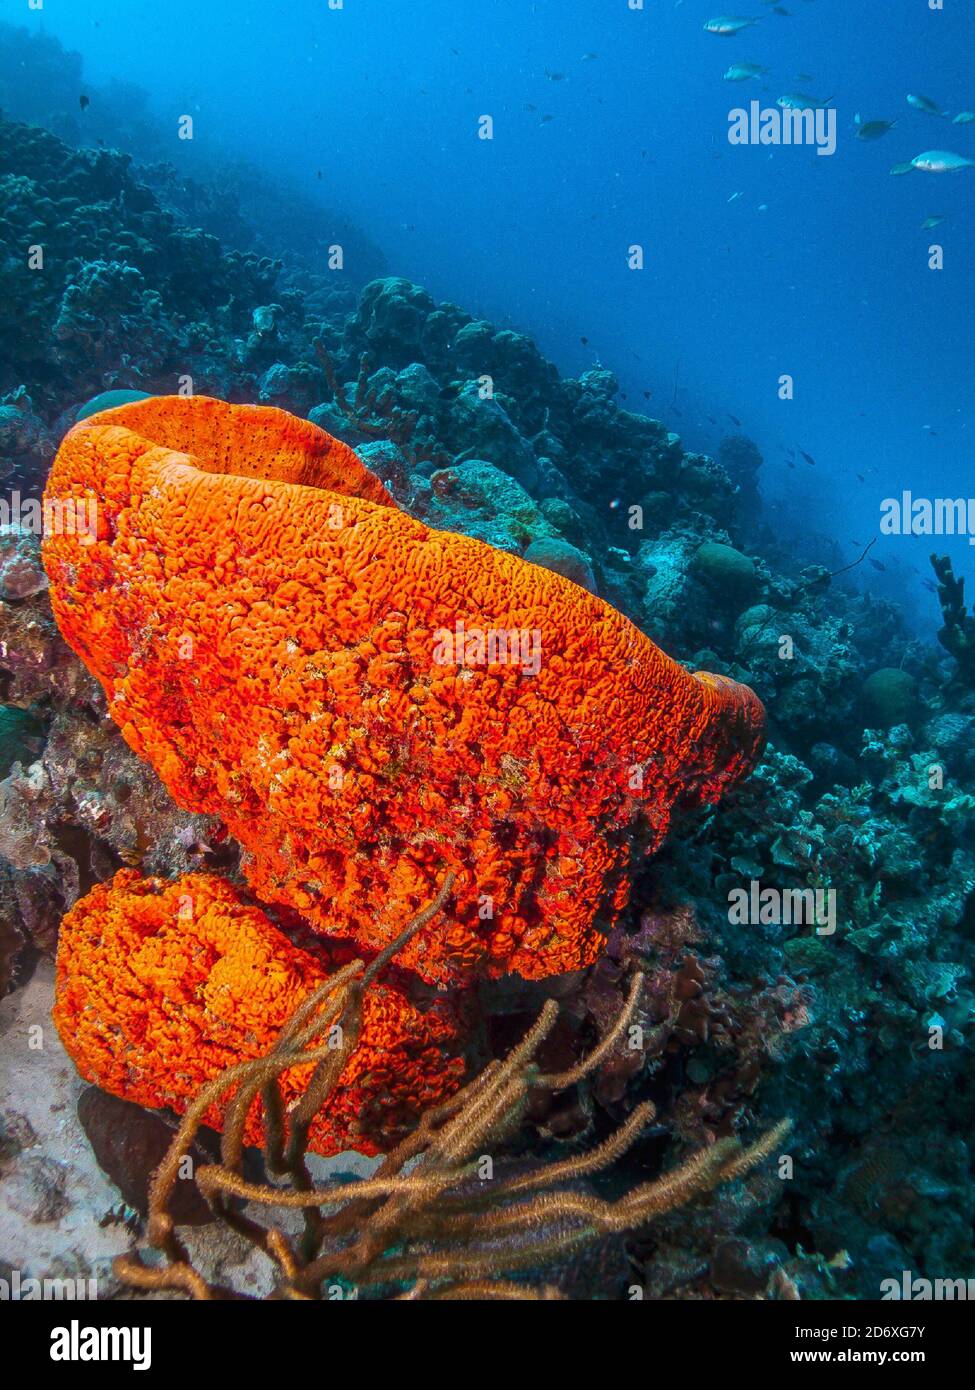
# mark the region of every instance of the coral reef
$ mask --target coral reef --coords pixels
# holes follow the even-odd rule
[[[645,978],[633,1015],[643,1046],[608,1045],[580,1083],[555,1093],[535,1088],[497,1156],[513,1174],[605,1142],[649,1102],[656,1114],[613,1165],[607,1199],[736,1134],[793,1114],[790,1181],[763,1172],[615,1239],[605,1261],[658,1298],[877,1298],[880,1277],[902,1270],[973,1277],[970,1113],[975,921],[975,774],[971,618],[948,560],[935,560],[944,620],[940,644],[919,642],[891,602],[874,598],[824,542],[814,564],[797,561],[786,526],[763,521],[761,454],[743,435],[724,441],[716,460],[690,451],[663,423],[622,407],[612,372],[601,366],[568,380],[522,335],[444,302],[402,277],[374,279],[356,296],[348,278],[302,269],[284,231],[270,241],[224,188],[103,149],[72,149],[80,133],[59,116],[58,135],[0,121],[0,178],[6,195],[0,233],[0,466],[7,488],[35,497],[63,433],[103,392],[187,390],[283,407],[355,447],[333,455],[350,481],[340,501],[382,534],[457,533],[488,544],[539,594],[571,594],[570,611],[593,615],[596,595],[679,661],[754,687],[769,712],[770,742],[752,777],[728,793],[720,815],[697,814],[646,863],[623,828],[608,843],[630,903],[609,904],[599,956],[586,971],[525,982],[509,976],[477,985],[478,1060],[508,1056],[550,998],[561,1007],[536,1056],[544,1073],[566,1073],[606,1035],[625,1003],[633,969]],[[184,809],[114,721],[131,649],[158,656],[160,625],[147,597],[113,605],[101,637],[130,624],[97,682],[63,640],[54,620],[33,517],[0,526],[0,692],[7,728],[0,804],[0,1020],[12,1030],[44,1018],[60,917],[126,867],[164,880],[219,871],[244,905],[253,823],[232,828],[230,763],[257,766],[265,727],[229,748],[208,694],[279,631],[281,683],[307,658],[289,594],[267,598],[256,649],[252,599],[204,619],[208,638],[151,699],[152,710],[191,708],[207,731],[206,777],[223,779],[207,815]],[[78,1224],[88,1223],[93,1262],[132,1243],[72,1115],[79,1087],[55,1038],[34,1063],[59,1117],[4,1090],[0,1188],[11,1235],[0,1256],[84,1266]],[[372,836],[414,865],[412,831],[367,823],[375,784],[392,804],[412,770],[396,756],[373,768],[353,721],[306,766],[291,761],[290,820],[314,781],[327,815],[343,807],[344,850]],[[530,793],[540,832],[549,826],[548,783],[519,780],[540,756],[532,733],[512,734],[511,763],[492,771],[503,866],[487,897],[503,899],[511,845]],[[125,486],[105,510],[140,525],[88,548],[66,536],[64,548],[110,555],[111,576],[131,546],[169,557],[147,498],[132,501],[131,478],[158,465],[159,449],[146,448],[123,469]],[[438,869],[452,861],[472,896],[479,846],[461,834],[454,861],[441,850],[451,819],[432,802],[421,818],[424,869],[398,901],[399,922],[428,896]],[[833,893],[834,923],[729,920],[729,895],[754,883],[778,893]],[[294,909],[249,906],[323,969],[344,944],[297,931]],[[402,650],[367,635],[356,652],[355,681],[374,668],[400,704]],[[586,1297],[620,1282],[600,1282],[601,1246],[589,1264],[570,1256],[542,1277]],[[209,512],[180,551],[222,564],[220,584],[240,586],[240,561],[217,553]],[[206,1282],[264,1288],[253,1264],[223,1247]],[[612,702],[600,705],[600,737],[629,766],[629,737]],[[465,923],[458,961],[498,936],[498,915]],[[124,145],[140,110],[129,96],[100,134]],[[44,57],[76,113],[78,77],[53,46]],[[443,772],[469,798],[479,783],[464,746]],[[196,480],[221,517],[232,478],[205,473]],[[403,964],[388,977],[425,1011],[430,999]],[[480,669],[449,671],[451,712]],[[293,484],[247,477],[245,494],[273,498]],[[255,711],[257,687],[225,698],[219,712]],[[554,708],[588,695],[567,671]],[[595,745],[577,750],[587,795],[602,785],[588,773]],[[29,245],[45,247],[44,274],[27,271]],[[146,432],[147,445],[186,451],[187,442]],[[322,785],[323,751],[348,781]],[[429,931],[443,975],[444,925]],[[271,719],[275,748],[293,754],[281,724]],[[187,771],[161,747],[163,777]],[[0,66],[17,93],[16,64],[1,53]],[[379,914],[377,946],[398,924]],[[286,227],[290,205],[281,199],[272,226]],[[180,1233],[196,1264],[201,1236]],[[264,824],[269,783],[255,800]],[[552,641],[552,609],[537,624]]]

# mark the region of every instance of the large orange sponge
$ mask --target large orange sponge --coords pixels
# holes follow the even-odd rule
[[[326,964],[294,946],[256,907],[244,903],[233,888],[218,877],[195,873],[174,881],[142,877],[135,871],[122,869],[111,882],[95,886],[63,919],[59,939],[54,1019],[63,1042],[82,1076],[116,1095],[147,1106],[183,1112],[201,1087],[232,1064],[265,1055],[304,997],[328,976]],[[465,1072],[453,1012],[442,997],[426,1010],[415,1005],[397,983],[371,983],[364,994],[362,1032],[324,1112],[314,1120],[309,1147],[326,1155],[352,1149],[375,1155],[402,1138],[424,1110],[454,1093]],[[303,1094],[312,1066],[297,1066],[281,1074],[281,1091],[286,1106]],[[259,1107],[253,1106],[244,1129],[245,1142],[259,1145],[263,1138]],[[216,1105],[206,1118],[218,1127],[222,1116]]]
[[[675,801],[710,803],[751,768],[762,746],[764,710],[751,690],[721,677],[689,674],[611,606],[561,576],[461,535],[433,530],[402,512],[351,451],[310,424],[273,409],[231,405],[205,398],[162,397],[92,416],[66,435],[52,469],[45,498],[55,518],[97,505],[97,534],[56,526],[43,546],[55,615],[65,637],[101,682],[127,742],[152,764],[181,806],[220,816],[245,849],[245,872],[261,900],[291,904],[321,931],[379,949],[395,936],[451,868],[458,875],[452,911],[409,942],[401,962],[433,982],[514,971],[532,979],[580,968],[597,957],[605,931],[626,901],[631,859],[664,837]]]

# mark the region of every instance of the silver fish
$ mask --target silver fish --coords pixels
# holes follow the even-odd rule
[[[705,31],[722,36],[733,36],[745,28],[755,25],[758,21],[750,18],[743,18],[720,16],[706,21],[703,27]]]
[[[965,110],[958,113],[953,119],[953,123],[960,124],[975,122],[975,112]]]
[[[731,65],[723,76],[725,81],[737,82],[759,77],[767,74],[768,69],[758,64],[744,62]]]
[[[946,220],[944,215],[931,215],[925,219],[921,226],[921,230],[929,230],[939,225]]]
[[[801,94],[787,94],[777,98],[776,105],[784,109],[794,109],[799,110],[818,109],[828,107],[834,98],[822,99],[799,93]]]
[[[911,165],[922,172],[939,173],[957,172],[970,167],[975,168],[975,161],[951,152],[936,150],[923,152],[911,160]]]

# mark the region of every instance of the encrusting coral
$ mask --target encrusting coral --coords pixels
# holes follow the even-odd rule
[[[304,999],[320,986],[328,973],[321,960],[294,946],[258,907],[245,903],[233,887],[215,875],[189,874],[171,882],[122,869],[110,883],[99,884],[64,917],[59,938],[54,1019],[66,1048],[83,1076],[112,1093],[153,1108],[169,1107],[182,1114],[201,1086],[217,1077],[228,1066],[263,1056]],[[365,989],[361,1002],[358,1037],[351,1048],[340,1034],[331,1039],[336,1051],[344,1047],[344,1065],[331,1093],[327,1112],[317,1115],[308,1139],[310,1148],[327,1155],[352,1148],[371,1155],[387,1149],[409,1132],[422,1112],[449,1097],[461,1083],[465,1061],[457,1055],[458,1027],[451,1005],[441,996],[425,1009],[416,1006],[393,978]],[[279,1078],[281,1101],[287,1108],[303,1094],[312,1069],[308,1064],[286,1070]],[[246,1115],[243,1133],[248,1144],[260,1145],[266,1136],[255,1110]],[[217,1106],[204,1119],[219,1125]]]
[[[449,870],[456,876],[448,925],[414,935],[401,955],[401,965],[437,984],[512,971],[536,979],[592,963],[628,895],[631,860],[661,844],[675,803],[711,803],[751,769],[762,747],[765,710],[749,689],[721,676],[687,673],[611,606],[557,574],[458,534],[434,531],[404,513],[350,450],[312,425],[272,408],[233,406],[207,398],[156,397],[88,418],[68,432],[53,466],[45,498],[64,515],[83,502],[97,507],[97,533],[54,527],[43,546],[53,609],[64,636],[105,688],[111,713],[132,748],[149,761],[182,807],[219,816],[246,851],[243,868],[259,899],[289,905],[325,935],[350,936],[368,953],[392,941]]]

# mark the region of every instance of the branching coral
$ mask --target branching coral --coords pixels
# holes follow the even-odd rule
[[[413,410],[405,410],[370,384],[371,360],[365,352],[360,357],[354,395],[350,402],[346,389],[338,378],[333,360],[322,341],[316,338],[313,345],[336,406],[350,428],[367,439],[388,440],[400,446],[408,455],[414,465],[422,461],[449,463],[452,456],[442,449],[419,449],[414,445],[419,413]]]
[[[457,875],[449,926],[415,935],[403,952],[402,963],[433,983],[513,970],[533,979],[590,964],[627,897],[632,857],[662,842],[676,801],[710,803],[751,768],[762,746],[764,710],[750,690],[722,677],[688,674],[611,607],[560,576],[462,536],[431,530],[402,512],[350,450],[307,423],[270,408],[239,407],[204,398],[163,397],[132,404],[78,424],[64,440],[48,481],[47,499],[69,513],[69,503],[97,501],[97,538],[63,527],[47,537],[44,554],[54,611],[63,634],[104,686],[112,714],[131,746],[151,763],[181,806],[218,815],[247,851],[244,870],[261,900],[293,906],[321,932],[354,938],[368,952],[391,942],[448,869]]]
[[[955,577],[950,557],[933,555],[929,558],[937,578],[938,595],[944,622],[938,634],[939,643],[957,660],[959,676],[966,685],[975,685],[975,613],[968,613],[964,598],[964,579]]]
[[[83,1076],[113,1093],[148,1106],[183,1112],[202,1084],[215,1078],[229,1065],[260,1058],[305,997],[322,986],[326,972],[321,960],[294,946],[257,907],[246,904],[229,884],[212,875],[190,874],[171,882],[122,869],[111,883],[98,885],[65,916],[60,932],[54,1017],[65,1046]],[[317,1115],[309,1145],[321,1154],[353,1149],[374,1154],[395,1144],[427,1106],[443,1101],[460,1085],[465,1065],[458,1053],[458,1025],[451,1006],[441,998],[425,1009],[410,1001],[402,982],[390,978],[363,991],[353,1045],[336,1033],[329,1041],[344,1063],[334,1079],[327,1114]],[[287,1107],[300,1100],[312,1069],[305,1064],[279,1076],[281,1102]],[[242,1139],[260,1145],[265,1134],[258,1113],[244,1113]],[[219,1125],[220,1117],[215,1106],[206,1121]]]
[[[358,961],[321,985],[304,1003],[265,1057],[236,1065],[203,1088],[188,1110],[170,1150],[154,1177],[150,1195],[149,1238],[166,1262],[150,1266],[137,1256],[118,1259],[115,1270],[137,1288],[178,1290],[199,1299],[235,1297],[234,1290],[209,1283],[194,1266],[176,1230],[169,1206],[187,1153],[204,1118],[229,1090],[234,1096],[227,1110],[220,1163],[198,1168],[194,1180],[222,1221],[251,1240],[276,1266],[278,1299],[320,1298],[337,1285],[379,1292],[399,1289],[397,1297],[409,1299],[558,1297],[553,1287],[524,1284],[510,1277],[539,1271],[610,1233],[633,1230],[741,1175],[770,1155],[789,1128],[785,1121],[747,1149],[733,1139],[722,1140],[662,1176],[609,1201],[580,1189],[581,1180],[608,1167],[627,1151],[653,1117],[652,1103],[639,1105],[615,1134],[592,1151],[511,1176],[484,1180],[483,1158],[515,1133],[533,1091],[566,1089],[587,1076],[624,1036],[638,1003],[643,976],[634,973],[625,1006],[590,1056],[561,1074],[543,1074],[535,1058],[556,1020],[557,1006],[549,1000],[534,1026],[504,1060],[492,1062],[462,1090],[429,1111],[368,1180],[315,1185],[304,1161],[304,1140],[313,1117],[328,1100],[341,1064],[322,1042],[338,1020],[347,1038],[356,1037],[365,989],[403,941],[399,941],[363,974]],[[284,1184],[247,1181],[242,1171],[243,1117],[258,1094],[271,1118],[264,1154],[268,1173],[287,1180]],[[316,1072],[285,1133],[278,1078],[307,1058],[316,1060]],[[287,1215],[297,1211],[305,1218],[300,1238],[288,1233]],[[268,1216],[266,1224],[243,1209],[244,1202]]]

